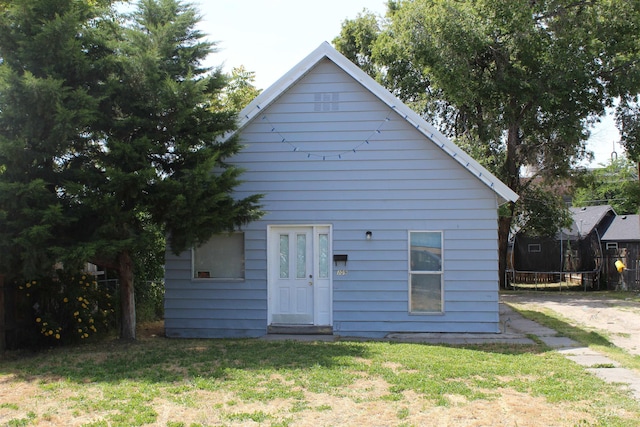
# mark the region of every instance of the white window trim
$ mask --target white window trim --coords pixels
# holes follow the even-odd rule
[[[606,250],[613,249],[613,250],[617,250],[619,249],[618,244],[618,242],[606,242]]]
[[[445,268],[444,255],[444,230],[408,230],[407,239],[407,254],[408,258],[407,262],[408,276],[408,283],[407,287],[408,297],[408,311],[409,315],[429,316],[436,315],[443,315],[445,312],[445,305],[444,272]],[[441,268],[439,272],[429,271],[419,271],[413,272],[411,268],[411,233],[439,233],[441,241],[440,243],[441,251]],[[413,274],[419,274],[440,275],[440,311],[412,311],[411,284],[411,279]]]

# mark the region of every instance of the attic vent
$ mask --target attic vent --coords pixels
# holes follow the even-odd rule
[[[322,112],[339,111],[339,92],[323,92],[319,93],[314,93],[314,112]]]

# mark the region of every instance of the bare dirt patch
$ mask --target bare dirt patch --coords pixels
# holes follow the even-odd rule
[[[631,299],[632,293],[628,299],[618,299],[602,294],[587,293],[581,294],[574,293],[570,294],[541,292],[515,292],[502,295],[502,302],[515,304],[522,309],[528,309],[545,308],[557,313],[573,323],[586,329],[604,333],[613,344],[634,355],[640,355],[640,303]]]
[[[445,396],[449,403],[445,406],[437,405],[412,391],[405,392],[400,400],[388,401],[383,398],[388,392],[390,385],[379,378],[368,378],[357,381],[342,394],[305,392],[303,402],[290,399],[277,399],[266,402],[244,402],[231,392],[222,390],[210,392],[199,391],[189,396],[165,396],[155,399],[152,405],[158,416],[154,425],[164,426],[171,422],[180,422],[184,425],[197,424],[207,425],[254,426],[281,422],[290,426],[382,426],[405,425],[436,426],[506,426],[525,425],[530,427],[571,426],[586,422],[588,426],[595,421],[586,409],[588,403],[557,404],[509,389],[494,390],[495,398],[488,400],[469,401],[462,396],[450,395]],[[35,409],[39,416],[37,421],[33,420],[29,425],[46,426],[62,425],[81,426],[101,419],[107,412],[95,411],[87,413],[66,396],[52,396],[34,383],[27,383],[9,375],[1,378],[3,385],[0,395],[0,426],[8,421],[27,420],[26,408]],[[261,423],[246,417],[264,413],[265,421]],[[89,384],[83,393],[99,392],[99,388]]]

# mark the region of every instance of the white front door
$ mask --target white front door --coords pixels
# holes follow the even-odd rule
[[[331,325],[331,299],[330,228],[326,226],[271,226],[269,230],[268,256],[269,270],[268,296],[269,300],[269,324],[298,325]]]

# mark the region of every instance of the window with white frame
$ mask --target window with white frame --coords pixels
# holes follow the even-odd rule
[[[409,312],[414,313],[441,313],[443,309],[443,280],[442,257],[442,231],[409,231],[409,256],[410,260],[409,273]]]
[[[244,240],[244,233],[240,232],[226,234],[219,234],[213,235],[209,241],[193,249],[193,277],[200,279],[244,279],[245,275]]]
[[[606,250],[618,250],[618,243],[616,242],[607,242],[606,245]]]

